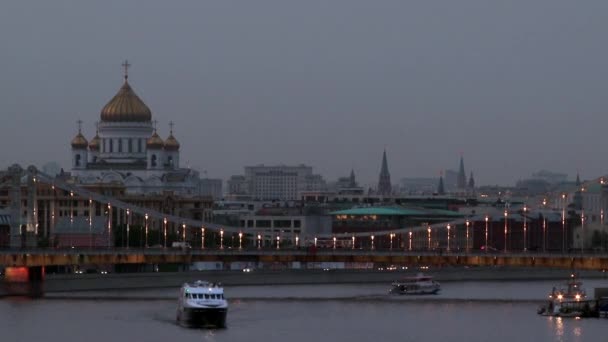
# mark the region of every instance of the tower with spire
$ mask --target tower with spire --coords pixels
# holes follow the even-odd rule
[[[443,172],[440,172],[440,176],[437,190],[437,194],[440,195],[445,195],[445,190],[443,178]]]
[[[383,155],[377,190],[378,195],[387,196],[391,195],[392,191],[392,187],[391,183],[390,174],[388,168],[387,158],[386,154],[386,150],[384,150]]]
[[[459,169],[457,177],[457,187],[458,191],[463,191],[467,189],[466,175],[464,167],[463,155],[461,154]]]

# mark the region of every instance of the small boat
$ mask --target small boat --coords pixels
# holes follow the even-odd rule
[[[393,294],[423,295],[424,294],[437,294],[441,288],[439,283],[433,280],[433,277],[429,276],[420,273],[415,276],[401,279],[392,283],[392,287],[389,292]]]
[[[587,317],[593,315],[595,308],[595,301],[591,301],[587,300],[586,293],[582,286],[582,283],[573,272],[565,285],[565,287],[559,288],[554,287],[549,295],[548,302],[538,308],[537,313],[546,316],[569,317]]]
[[[178,324],[189,326],[195,326],[202,327],[213,326],[217,328],[226,328],[226,319],[228,308],[228,303],[224,295],[223,287],[218,283],[213,283],[200,280],[190,284],[186,283],[180,288],[176,319]]]

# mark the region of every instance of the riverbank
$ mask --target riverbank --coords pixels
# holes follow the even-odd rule
[[[279,271],[263,270],[252,270],[251,272],[235,271],[159,272],[153,273],[76,274],[48,274],[44,282],[44,293],[87,291],[127,290],[163,288],[175,288],[186,282],[190,282],[201,279],[222,283],[227,286],[278,285],[331,284],[369,284],[378,283],[389,284],[394,280],[402,277],[414,275],[421,270],[404,269],[394,270],[283,270]],[[439,282],[472,281],[510,281],[563,280],[569,276],[570,270],[554,269],[524,268],[490,267],[444,267],[435,269],[423,270],[425,274],[433,275]],[[580,277],[590,279],[604,279],[608,276],[606,272],[590,271],[580,271]],[[0,296],[6,295],[6,291],[0,288]]]
[[[408,270],[387,271],[371,270],[286,270],[280,271],[254,270],[250,272],[236,271],[209,271],[187,272],[157,273],[50,275],[47,275],[44,286],[45,292],[133,289],[177,287],[184,283],[202,279],[221,283],[228,286],[265,285],[328,284],[385,283],[389,283],[398,278],[415,274],[420,270]],[[445,282],[456,281],[547,280],[559,280],[567,278],[571,271],[555,269],[535,269],[483,267],[477,268],[462,268],[447,267],[439,269],[424,270],[425,273],[433,276],[439,281]],[[581,271],[580,276],[584,278],[605,278],[608,274],[594,271]]]

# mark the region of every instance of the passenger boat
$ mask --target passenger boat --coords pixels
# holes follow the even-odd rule
[[[572,317],[585,317],[594,316],[597,309],[596,301],[588,300],[585,291],[582,286],[582,283],[575,274],[571,274],[571,275],[564,287],[558,289],[554,286],[549,296],[549,301],[544,305],[540,306],[537,312],[539,314],[547,316]]]
[[[413,277],[403,278],[392,283],[392,287],[389,292],[393,294],[423,295],[424,294],[437,294],[441,288],[439,283],[433,280],[433,277],[429,276],[420,273]]]
[[[199,281],[190,284],[186,282],[180,289],[176,319],[179,324],[189,326],[197,326],[202,327],[213,326],[219,328],[226,328],[226,319],[228,308],[228,303],[224,295],[224,291],[221,284],[204,281]]]

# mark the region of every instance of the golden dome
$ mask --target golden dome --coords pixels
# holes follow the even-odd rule
[[[72,149],[73,148],[82,148],[86,149],[88,145],[88,143],[86,139],[82,134],[80,131],[73,139],[71,142]]]
[[[130,86],[125,76],[125,81],[124,83],[116,95],[104,106],[101,112],[101,120],[105,122],[147,122],[151,121],[151,111],[146,105],[135,93]]]
[[[93,139],[89,142],[89,146],[88,144],[90,150],[97,150],[97,152],[100,148],[100,139],[98,135],[99,134],[96,134]]]
[[[151,137],[147,140],[147,148],[149,149],[153,149],[155,148],[160,149],[163,147],[164,143],[162,139],[157,133],[156,130]]]
[[[179,150],[180,146],[179,142],[176,140],[172,133],[171,133],[167,139],[166,138],[164,146],[166,150]]]

